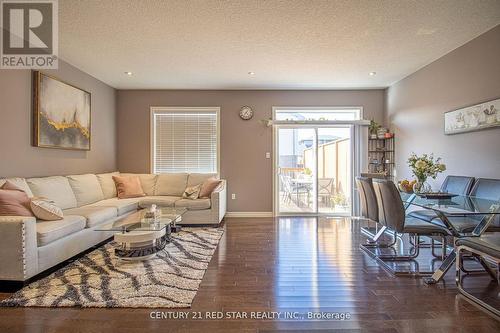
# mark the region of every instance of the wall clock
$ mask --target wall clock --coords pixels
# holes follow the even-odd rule
[[[248,120],[252,118],[253,116],[253,110],[248,106],[243,106],[240,110],[239,114],[240,118],[244,120]]]

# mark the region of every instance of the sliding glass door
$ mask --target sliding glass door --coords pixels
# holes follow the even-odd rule
[[[275,129],[275,187],[275,207],[277,215],[313,214],[351,215],[352,202],[352,168],[353,164],[352,143],[352,125],[331,126],[293,125],[278,125]]]

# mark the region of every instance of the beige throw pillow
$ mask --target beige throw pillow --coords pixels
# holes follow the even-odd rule
[[[33,213],[37,218],[37,219],[49,221],[62,220],[64,217],[62,209],[55,205],[54,202],[44,198],[33,198],[30,203],[30,206]]]
[[[202,184],[197,184],[199,185],[191,186],[186,188],[183,194],[183,198],[190,199],[198,199]]]

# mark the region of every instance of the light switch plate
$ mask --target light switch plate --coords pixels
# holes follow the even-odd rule
[[[266,156],[267,159],[270,159],[271,157],[271,153],[270,152],[266,152],[265,156]]]

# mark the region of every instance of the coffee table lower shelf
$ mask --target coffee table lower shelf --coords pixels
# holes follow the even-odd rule
[[[116,244],[115,249],[115,254],[119,259],[126,260],[133,260],[137,261],[150,259],[165,248],[166,244],[170,242],[171,229],[169,225],[165,228],[158,231],[138,231],[118,233],[114,234],[114,240]]]

